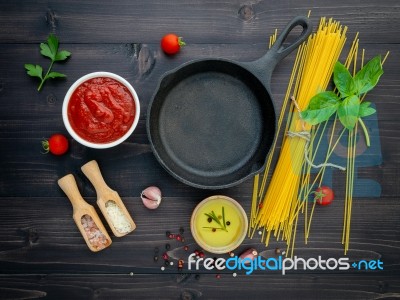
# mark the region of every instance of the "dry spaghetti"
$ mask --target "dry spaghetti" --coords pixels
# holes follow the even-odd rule
[[[307,106],[309,101],[316,93],[325,90],[330,80],[334,64],[338,59],[346,40],[346,33],[347,29],[331,19],[327,21],[322,18],[317,32],[313,35],[299,48],[293,68],[283,106],[278,122],[278,133],[281,128],[289,98],[293,99],[290,109],[283,139],[281,151],[267,191],[264,195],[267,178],[270,170],[277,139],[275,138],[272,150],[267,160],[266,168],[259,193],[258,192],[259,175],[255,177],[253,189],[253,199],[251,213],[252,236],[257,228],[265,228],[261,238],[267,246],[272,232],[279,239],[285,240],[292,256],[296,236],[299,213],[304,213],[305,228],[305,240],[307,244],[316,201],[312,204],[311,213],[308,212],[308,199],[316,185],[321,186],[326,167],[331,166],[344,170],[339,166],[327,162],[345,131],[344,127],[335,142],[334,138],[337,120],[335,116],[324,162],[317,165],[313,163],[325,132],[328,121],[313,128],[301,120],[299,113]],[[354,129],[349,131],[346,173],[346,187],[342,241],[346,255],[349,248],[350,231],[354,178],[354,172],[357,138],[357,124]],[[356,72],[359,40],[357,34],[352,44],[345,62],[345,68],[352,69],[353,77]],[[312,181],[310,175],[311,167],[319,169]],[[270,47],[276,38],[276,32],[270,39]],[[361,58],[361,68],[364,62],[364,49]],[[382,65],[388,57],[389,51],[383,60]],[[290,96],[292,93],[298,100]]]
[[[253,215],[251,223],[255,229],[263,227],[266,231],[265,243],[268,244],[271,231],[278,238],[280,237],[290,243],[292,236],[292,227],[297,225],[297,216],[293,219],[289,216],[294,216],[299,208],[298,198],[301,174],[304,163],[304,156],[306,143],[305,139],[297,136],[289,137],[284,136],[281,151],[273,174],[266,192],[258,206],[253,204],[252,209]],[[322,18],[316,33],[310,36],[306,42],[299,47],[284,103],[284,107],[288,104],[288,99],[292,93],[296,99],[300,110],[305,109],[310,99],[318,92],[326,89],[330,79],[335,63],[338,59],[346,39],[347,27],[342,27],[339,22]],[[295,132],[310,131],[311,126],[302,121],[295,106],[291,104],[286,131]],[[263,196],[267,177],[271,164],[273,152],[267,162],[267,167],[263,177],[260,194]],[[284,108],[278,122],[278,126],[282,126]],[[293,93],[291,92],[294,83]],[[274,148],[276,143],[275,139]]]

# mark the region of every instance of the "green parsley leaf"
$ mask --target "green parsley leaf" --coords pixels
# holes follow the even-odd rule
[[[38,78],[43,79],[42,77],[42,73],[43,71],[41,66],[37,65],[29,64],[25,64],[24,66],[27,71],[27,74],[33,77],[40,77]]]
[[[63,50],[59,52],[58,52],[55,57],[55,61],[62,61],[68,58],[71,54],[69,51]]]
[[[374,108],[370,107],[371,102],[367,102],[365,101],[360,104],[359,115],[359,117],[366,117],[371,115],[377,112],[376,111]]]
[[[355,75],[354,80],[357,90],[358,95],[366,93],[374,88],[378,82],[380,77],[383,73],[382,65],[380,56],[377,56],[372,59]]]
[[[350,129],[350,130],[353,129],[358,120],[359,115],[360,103],[359,97],[354,95],[349,97],[348,97],[341,102],[337,110],[339,119],[345,128]]]
[[[50,49],[51,48],[47,45],[49,44],[41,43],[40,46],[41,51],[40,52],[42,55],[47,57],[53,60],[55,56]]]
[[[51,34],[50,34],[47,40],[47,44],[48,44],[52,54],[56,55],[58,51],[59,43],[58,39],[55,35]],[[54,59],[55,58],[51,59],[54,60]]]
[[[307,109],[301,112],[301,118],[306,121],[312,125],[315,125],[324,121],[328,120],[331,116],[331,115],[335,113],[340,103],[340,100],[334,92],[330,91],[325,91],[327,92],[322,92],[316,95],[311,99]]]
[[[346,67],[338,61],[335,65],[334,70],[334,82],[342,98],[343,98],[356,94],[356,87],[353,79],[350,73]]]
[[[25,68],[27,69],[27,74],[31,76],[38,77],[42,80],[37,90],[40,91],[45,81],[50,78],[62,78],[67,76],[61,73],[55,72],[50,72],[54,63],[58,61],[62,61],[68,58],[72,54],[68,51],[64,50],[58,52],[59,44],[58,38],[54,35],[50,34],[46,42],[40,44],[40,52],[42,55],[51,59],[51,63],[44,77],[43,76],[43,71],[41,66],[29,64],[25,64]]]
[[[55,72],[50,72],[47,76],[47,78],[57,78],[66,77],[66,75],[61,73]]]

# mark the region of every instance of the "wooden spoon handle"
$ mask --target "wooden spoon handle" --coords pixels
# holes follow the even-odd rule
[[[71,202],[73,206],[74,211],[78,210],[82,208],[88,208],[86,207],[90,205],[86,203],[86,202],[82,197],[77,186],[74,176],[71,174],[69,174],[65,176],[58,180],[58,184],[67,196]]]
[[[106,183],[100,171],[98,164],[95,160],[92,160],[81,167],[81,169],[93,185],[95,188],[98,197],[99,199],[103,195],[111,190]]]

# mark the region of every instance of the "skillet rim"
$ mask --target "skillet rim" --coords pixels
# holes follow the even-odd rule
[[[240,184],[248,179],[252,176],[261,172],[265,168],[267,161],[267,157],[271,149],[276,133],[276,108],[270,91],[269,90],[269,82],[264,82],[258,77],[256,72],[251,70],[255,61],[247,62],[240,62],[223,58],[202,58],[200,59],[190,60],[164,73],[158,82],[158,83],[147,108],[146,125],[146,130],[152,152],[162,167],[171,175],[176,179],[187,185],[197,188],[204,189],[222,189],[232,187]],[[263,87],[265,92],[269,95],[269,101],[273,111],[273,123],[271,123],[273,135],[271,138],[271,142],[267,152],[265,154],[262,165],[258,168],[254,169],[251,167],[249,168],[250,172],[246,175],[236,180],[229,183],[214,185],[207,185],[194,182],[176,174],[164,161],[160,156],[153,142],[150,125],[151,121],[151,111],[156,97],[159,92],[163,82],[168,78],[182,69],[195,64],[207,62],[211,63],[217,61],[232,64],[247,71],[255,77]]]

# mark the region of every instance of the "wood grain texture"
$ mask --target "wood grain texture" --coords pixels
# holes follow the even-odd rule
[[[0,299],[242,299],[400,299],[400,200],[399,107],[400,81],[399,71],[400,51],[398,29],[400,6],[397,0],[334,1],[191,1],[129,1],[125,0],[105,1],[30,1],[0,1]],[[258,271],[247,277],[242,270],[235,279],[226,269],[218,280],[214,271],[186,272],[187,255],[197,248],[188,228],[191,212],[200,200],[218,193],[236,198],[249,213],[253,182],[249,180],[235,187],[217,191],[195,189],[176,181],[155,161],[146,133],[146,118],[148,105],[162,75],[182,64],[198,58],[220,57],[238,61],[252,61],[266,53],[268,37],[277,27],[280,31],[293,16],[307,14],[310,8],[314,28],[321,16],[333,17],[349,27],[348,36],[350,42],[359,31],[361,48],[365,48],[367,59],[391,51],[379,85],[366,98],[376,104],[378,120],[367,123],[373,140],[379,146],[364,151],[357,172],[357,192],[370,191],[373,184],[380,196],[362,195],[354,198],[349,261],[381,259],[385,270],[365,271],[352,269],[348,271],[296,270],[284,276],[275,271]],[[82,146],[70,138],[70,149],[66,156],[57,157],[41,153],[41,140],[56,132],[66,133],[61,116],[63,98],[70,85],[81,76],[94,71],[107,71],[117,73],[132,83],[140,98],[141,116],[136,132],[125,142],[114,149],[94,150]],[[57,185],[57,180],[68,173],[73,173],[82,196],[95,207],[104,222],[96,203],[96,194],[93,186],[80,170],[81,166],[92,159],[97,160],[107,184],[119,193],[138,228],[123,238],[114,237],[112,246],[98,253],[90,253],[73,220],[71,204]],[[341,241],[345,182],[343,174],[334,170],[331,175],[337,198],[330,207],[317,207],[308,244],[304,243],[303,219],[299,224],[295,255],[306,258],[322,256],[339,258],[343,256]],[[27,63],[40,64],[46,68],[50,62],[39,54],[39,43],[44,41],[50,32],[60,37],[61,48],[73,52],[68,62],[54,64],[54,70],[67,74],[68,79],[47,81],[41,93],[35,91],[39,81],[26,75],[23,65]],[[293,53],[277,66],[271,82],[274,103],[279,113],[295,56]],[[178,32],[188,44],[177,56],[168,57],[159,49],[159,40],[166,32]],[[254,246],[264,258],[277,257],[276,249],[285,250],[285,244],[272,238],[269,248],[261,244],[257,232],[252,240],[247,237],[235,254]],[[163,200],[158,210],[150,211],[141,204],[140,193],[148,185],[157,185],[163,192]],[[167,252],[175,264],[161,271],[162,259],[154,262],[154,248],[158,247],[161,256],[168,242],[172,248]],[[165,234],[166,230],[177,233],[182,225],[186,243],[169,240]],[[185,272],[177,272],[178,259],[185,259]],[[187,253],[183,248],[184,244],[190,246]]]
[[[350,33],[361,32],[361,37],[371,43],[384,43],[386,34],[391,35],[392,42],[399,42],[396,25],[399,21],[399,4],[396,0],[376,1],[352,1],[338,0],[333,3],[314,1],[294,1],[286,0],[275,3],[271,1],[199,1],[193,0],[182,2],[153,0],[149,1],[129,1],[121,0],[104,2],[90,1],[83,2],[76,0],[67,2],[58,0],[46,2],[27,1],[3,2],[0,9],[3,13],[0,24],[3,29],[0,37],[2,41],[12,43],[41,42],[49,32],[57,33],[64,42],[118,43],[136,42],[147,43],[157,43],[165,31],[177,32],[186,37],[189,43],[252,43],[266,41],[266,32],[271,32],[276,28],[283,28],[289,19],[297,15],[305,15],[312,9],[312,15],[317,21],[320,16],[327,16],[337,18],[350,27]]]
[[[345,276],[309,276],[299,275],[287,276],[284,281],[273,275],[267,275],[257,276],[256,280],[250,276],[239,276],[233,279],[229,276],[222,276],[220,280],[216,280],[214,275],[202,275],[196,280],[194,276],[180,275],[135,275],[123,274],[86,276],[82,275],[48,275],[39,274],[31,276],[10,276],[11,282],[0,277],[0,285],[8,284],[11,288],[4,288],[0,289],[3,295],[16,297],[37,297],[42,294],[49,298],[68,299],[67,294],[77,299],[130,299],[134,297],[140,299],[223,299],[223,295],[230,295],[230,299],[243,299],[241,295],[245,292],[252,299],[262,299],[266,297],[285,299],[293,298],[293,290],[295,290],[297,299],[396,299],[399,295],[396,291],[399,287],[399,283],[388,277],[382,277],[381,281],[367,276],[362,280],[355,282],[353,277]],[[308,289],[315,289],[314,293],[310,295]]]

